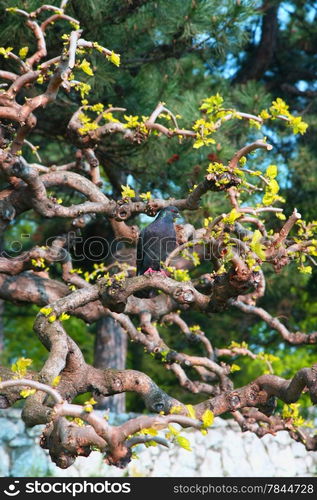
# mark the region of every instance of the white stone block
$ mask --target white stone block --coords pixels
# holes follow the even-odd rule
[[[249,435],[246,440],[243,439],[243,443],[246,454],[247,461],[250,467],[250,476],[256,476],[261,477],[274,476],[274,471],[275,469],[270,460],[266,449],[264,445],[261,441],[257,436],[252,434],[249,438]]]
[[[223,477],[223,469],[222,464],[221,457],[220,453],[218,453],[212,450],[208,450],[205,454],[205,458],[199,469],[198,473],[199,477]]]
[[[4,447],[0,447],[0,458],[1,456],[0,463],[0,477],[5,477],[9,476],[10,470],[10,458],[8,454],[5,450]]]
[[[169,453],[164,450],[161,456],[157,459],[151,465],[152,470],[150,475],[154,477],[169,477],[171,474],[171,469],[173,465],[172,456],[171,458],[171,453]],[[144,465],[145,468],[147,465],[149,465],[142,461]]]

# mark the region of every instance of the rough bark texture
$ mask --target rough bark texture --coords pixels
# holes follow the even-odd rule
[[[247,57],[244,64],[242,66],[234,81],[237,83],[245,83],[249,80],[258,80],[262,78],[265,72],[271,65],[276,45],[276,40],[278,32],[278,20],[277,16],[278,8],[278,4],[273,6],[269,0],[263,8],[264,11],[262,21],[261,34],[261,38],[258,45],[251,49],[251,53]]]
[[[97,320],[96,327],[94,354],[94,366],[101,369],[112,368],[123,370],[126,366],[127,342],[127,336],[126,334],[118,322],[109,316]],[[123,393],[108,398],[96,397],[98,404],[97,409],[109,409],[110,412],[119,413],[125,412],[125,394]]]

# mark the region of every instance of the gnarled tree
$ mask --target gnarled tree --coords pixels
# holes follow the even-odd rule
[[[310,450],[317,450],[317,437],[306,432],[295,405],[302,393],[307,391],[313,404],[317,403],[317,365],[303,367],[289,380],[273,374],[272,356],[252,350],[246,343],[233,342],[220,348],[214,345],[216,334],[212,329],[213,317],[237,309],[248,315],[257,316],[280,334],[281,341],[295,346],[316,343],[317,333],[292,332],[277,318],[272,316],[257,303],[265,293],[265,274],[268,268],[277,273],[294,261],[303,273],[312,271],[305,261],[316,254],[315,223],[305,223],[295,207],[287,207],[285,216],[277,180],[277,166],[269,164],[256,170],[247,167],[249,156],[263,150],[269,157],[273,149],[261,131],[274,122],[282,123],[294,133],[305,133],[307,126],[300,117],[291,114],[287,105],[280,98],[256,115],[226,106],[219,94],[203,99],[199,115],[183,126],[165,102],[156,104],[149,116],[133,116],[117,102],[108,106],[89,97],[90,85],[79,77],[82,71],[92,77],[94,69],[89,59],[97,54],[99,63],[120,66],[120,55],[96,42],[83,39],[78,20],[65,13],[66,1],[59,7],[44,4],[32,12],[10,7],[12,13],[23,17],[35,40],[34,52],[23,46],[18,55],[8,46],[0,50],[11,69],[1,70],[0,113],[0,165],[6,184],[0,194],[0,220],[3,233],[28,212],[35,217],[66,221],[61,232],[54,230],[48,240],[23,252],[2,253],[0,260],[0,300],[34,304],[41,307],[34,321],[34,332],[49,353],[40,372],[28,370],[30,360],[21,358],[9,368],[0,367],[0,408],[8,408],[20,399],[25,399],[22,416],[27,425],[45,424],[40,446],[48,449],[53,461],[62,468],[70,466],[79,455],[88,456],[92,449],[100,449],[108,463],[123,467],[131,460],[133,445],[153,442],[164,445],[171,439],[188,448],[187,441],[171,423],[206,431],[215,416],[231,413],[243,431],[249,430],[259,436],[284,430]],[[103,161],[105,149],[128,144],[130,154],[150,141],[165,141],[182,141],[197,150],[211,150],[205,171],[184,197],[154,197],[150,192],[138,193],[137,186],[122,186],[121,196],[107,194]],[[67,332],[67,318],[75,316],[91,324],[105,317],[112,318],[132,341],[143,345],[146,352],[175,376],[175,381],[192,394],[203,394],[207,399],[194,405],[186,405],[158,387],[147,374],[134,370],[100,369],[87,364],[80,348]],[[232,206],[225,213],[204,213],[203,221],[176,225],[178,246],[162,264],[168,272],[166,276],[154,274],[135,276],[135,249],[143,214],[153,216],[162,208],[174,204],[190,220],[192,214],[200,214],[202,199],[210,193],[219,193]],[[64,164],[43,163],[31,138],[37,134],[37,118],[50,120],[50,110],[61,93],[72,109],[67,126],[67,142],[71,146]],[[73,403],[76,396],[87,392],[106,398],[116,394],[135,392],[141,397],[150,413],[134,418],[119,426],[112,426],[93,410],[94,398],[81,405]],[[76,249],[77,233],[90,224],[96,214],[101,214],[111,231],[112,239],[97,240],[111,255],[108,263],[99,262],[91,272],[82,273]],[[249,127],[250,142],[225,161],[219,161],[216,152],[220,149],[219,137],[228,124],[232,127]],[[229,361],[240,356],[264,360],[268,371],[242,387],[234,387],[232,372],[239,367]],[[190,345],[199,346],[198,354],[178,351],[166,344],[160,325],[174,325]],[[48,50],[45,35],[56,22],[69,22],[73,30]],[[192,311],[201,312],[208,317],[211,327],[205,332],[186,321]],[[136,298],[135,292],[150,287],[159,291],[158,295],[148,299]],[[35,164],[27,160],[29,147],[38,156]],[[286,404],[283,411],[276,413],[276,399]],[[53,53],[58,45],[62,52]]]

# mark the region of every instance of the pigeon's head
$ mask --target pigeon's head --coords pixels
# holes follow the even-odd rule
[[[174,223],[180,216],[180,214],[178,208],[174,206],[170,206],[165,208],[160,211],[158,217],[161,218],[168,218],[168,219],[173,221]]]

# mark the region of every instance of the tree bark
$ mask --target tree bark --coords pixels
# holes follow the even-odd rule
[[[269,7],[263,14],[261,39],[258,45],[254,49],[250,55],[249,55],[234,79],[233,83],[245,83],[250,80],[259,80],[264,74],[269,67],[272,61],[276,45],[276,41],[278,32],[278,19],[277,15],[278,11],[278,4]]]
[[[127,344],[127,336],[120,324],[111,317],[104,317],[96,322],[96,331],[94,351],[94,366],[101,369],[112,368],[122,370],[126,368]],[[101,396],[95,396],[95,398],[98,402],[98,409],[108,409],[114,413],[121,413],[125,411],[125,394],[124,393],[105,398]]]

